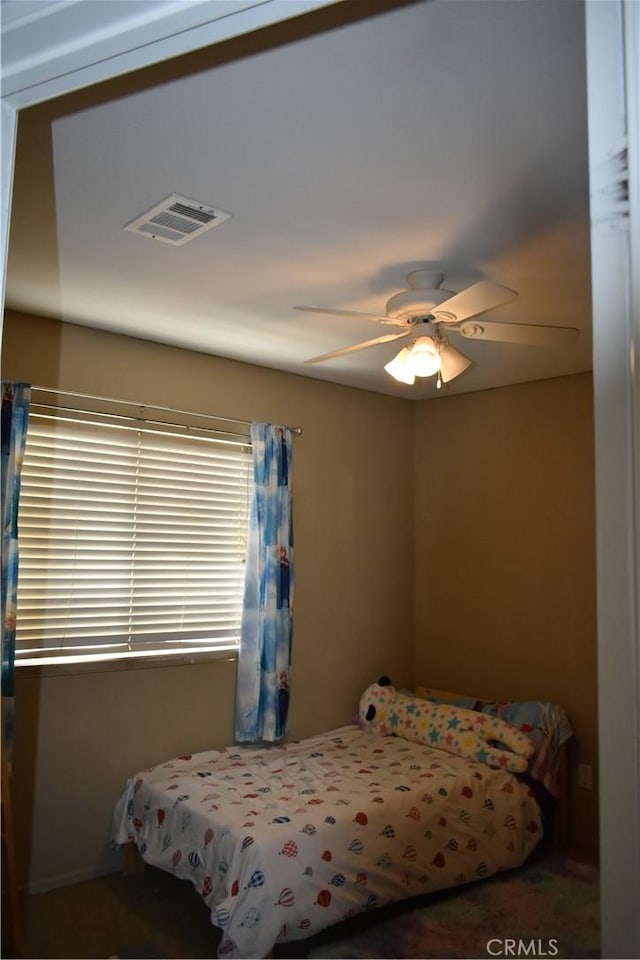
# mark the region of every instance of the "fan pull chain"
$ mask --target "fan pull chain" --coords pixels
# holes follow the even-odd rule
[[[442,379],[440,370],[438,370],[437,375],[436,386],[438,390],[441,389],[442,385]]]

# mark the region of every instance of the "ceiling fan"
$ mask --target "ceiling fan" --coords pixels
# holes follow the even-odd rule
[[[497,341],[544,346],[563,346],[574,341],[580,333],[576,328],[479,320],[473,318],[517,298],[517,292],[489,281],[480,281],[457,293],[443,288],[444,274],[424,269],[410,272],[406,277],[409,289],[396,294],[387,301],[384,315],[316,306],[297,305],[294,309],[363,319],[402,329],[382,336],[309,359],[306,363],[318,363],[377,345],[406,338],[410,341],[384,368],[397,380],[410,384],[418,377],[437,375],[437,386],[451,381],[471,365],[471,360],[451,344],[443,331],[455,333],[469,339]]]

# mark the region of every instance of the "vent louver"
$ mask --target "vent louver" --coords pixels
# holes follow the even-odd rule
[[[182,245],[228,219],[232,214],[207,204],[181,196],[173,194],[126,225],[123,229],[136,233],[149,239],[157,240],[174,245]]]

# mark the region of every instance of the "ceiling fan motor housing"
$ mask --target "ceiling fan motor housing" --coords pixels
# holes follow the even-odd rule
[[[386,312],[389,317],[409,323],[419,320],[430,320],[433,308],[454,295],[452,291],[439,288],[435,289],[423,288],[415,288],[399,293],[391,297],[386,306]]]

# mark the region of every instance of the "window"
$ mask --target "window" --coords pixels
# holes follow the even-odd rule
[[[22,475],[19,517],[20,563],[16,652],[17,664],[53,664],[237,649],[239,637],[252,465],[248,438],[225,439],[218,433],[76,411],[58,411],[32,405]]]

